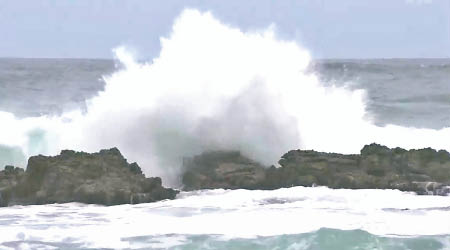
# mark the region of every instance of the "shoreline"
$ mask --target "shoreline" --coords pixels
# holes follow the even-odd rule
[[[272,190],[297,186],[323,186],[333,189],[396,189],[402,191],[413,192],[420,195],[450,195],[450,154],[444,150],[437,151],[430,148],[407,150],[399,148],[392,149],[376,144],[365,145],[360,154],[349,155],[318,152],[311,150],[292,150],[283,155],[279,161],[280,167],[268,167],[244,156],[238,151],[211,151],[183,160],[184,173],[182,177],[183,188],[179,190],[163,187],[161,177],[145,177],[137,163],[128,163],[117,148],[102,150],[97,153],[88,153],[63,150],[60,155],[49,157],[41,155],[30,157],[26,170],[7,165],[0,173],[0,206],[31,205],[76,202],[89,204],[110,205],[146,203],[175,198],[180,191],[190,191],[210,189],[227,189]]]

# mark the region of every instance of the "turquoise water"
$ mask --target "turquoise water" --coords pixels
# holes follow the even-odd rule
[[[315,232],[293,235],[287,235],[268,237],[260,237],[253,239],[223,239],[219,236],[202,235],[198,236],[191,236],[184,238],[180,245],[171,247],[168,249],[182,249],[186,250],[205,249],[234,249],[239,250],[250,249],[265,249],[269,250],[280,249],[324,250],[336,250],[340,249],[367,250],[431,250],[450,249],[450,235],[440,236],[400,238],[386,237],[380,237],[361,230],[351,230],[347,231],[332,229],[321,229]],[[141,237],[139,238],[133,238],[134,244],[144,244],[156,241],[152,238]]]
[[[328,229],[324,228],[315,232],[292,235],[286,235],[267,237],[257,237],[252,239],[236,238],[231,240],[219,235],[196,235],[192,236],[180,235],[146,236],[141,236],[120,239],[130,245],[126,249],[150,249],[193,250],[201,249],[230,250],[274,250],[278,249],[299,250],[407,250],[445,250],[450,249],[450,235],[434,236],[406,237],[380,237],[361,230],[347,230]],[[1,248],[9,248],[52,249],[56,248],[67,249],[100,249],[83,246],[81,243],[70,243],[70,241],[63,242],[23,241],[18,241],[2,243]]]

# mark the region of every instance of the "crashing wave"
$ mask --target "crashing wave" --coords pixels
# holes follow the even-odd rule
[[[0,144],[20,148],[25,157],[40,153],[53,155],[66,148],[91,152],[104,148],[119,147],[129,160],[139,162],[146,174],[160,176],[171,185],[179,184],[180,166],[183,157],[194,155],[206,150],[238,150],[247,156],[268,165],[275,163],[284,152],[295,148],[312,149],[328,152],[355,153],[365,144],[375,142],[392,147],[400,146],[406,148],[430,147],[449,150],[450,128],[438,130],[409,128],[391,125],[380,127],[374,125],[366,111],[364,91],[323,85],[314,74],[308,73],[307,67],[310,62],[309,52],[294,42],[278,39],[272,27],[262,31],[245,32],[222,23],[209,13],[186,9],[175,21],[170,36],[161,39],[161,52],[152,62],[140,63],[124,48],[115,49],[115,56],[124,65],[113,74],[104,77],[105,87],[97,96],[87,101],[87,112],[75,111],[56,117],[43,117],[19,119],[10,114],[1,113],[3,129],[0,133]],[[10,164],[23,164],[24,159],[9,159]]]

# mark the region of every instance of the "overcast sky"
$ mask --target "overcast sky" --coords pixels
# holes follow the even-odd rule
[[[259,29],[275,23],[279,37],[295,40],[310,50],[314,58],[349,58],[450,57],[450,0],[277,0],[207,0],[162,0],[158,1],[144,0],[0,0],[0,57],[64,57],[87,58],[112,58],[111,49],[120,45],[127,45],[133,47],[142,59],[152,58],[159,53],[159,37],[169,34],[173,19],[186,7],[209,10],[222,21],[245,30]]]

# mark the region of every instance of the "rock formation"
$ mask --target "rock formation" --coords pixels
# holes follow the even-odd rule
[[[252,189],[275,189],[284,187],[322,185],[332,188],[369,189],[397,189],[405,191],[413,191],[419,194],[428,194],[443,195],[450,194],[450,154],[446,151],[436,151],[429,148],[409,151],[399,148],[392,149],[376,144],[371,144],[364,147],[359,155],[348,155],[318,152],[310,150],[293,150],[283,155],[279,163],[281,167],[275,167],[265,168],[259,164],[243,156],[238,152],[210,152],[185,160],[184,166],[186,171],[183,177],[183,182],[185,190],[217,188],[235,189],[239,188]]]
[[[279,162],[280,166],[267,168],[235,151],[225,151],[207,152],[191,158],[185,159],[183,163],[185,170],[182,180],[185,190],[211,189],[215,188],[236,189],[273,189],[296,186],[312,186],[316,185],[327,186],[331,188],[369,189],[397,189],[405,191],[413,191],[419,194],[450,195],[450,154],[446,151],[437,151],[429,148],[409,151],[399,148],[392,149],[376,144],[364,146],[359,155],[348,155],[318,152],[310,150],[293,150],[283,155]],[[92,154],[65,150],[59,155],[52,157],[39,155],[30,158],[26,170],[7,165],[0,173],[0,206],[77,202],[110,205],[143,203],[175,198],[178,191],[163,187],[160,177],[146,178],[137,163],[128,163],[117,148],[113,148]]]
[[[207,152],[195,157],[183,159],[183,166],[188,170],[183,176],[182,180],[186,190],[211,189],[217,188],[236,189],[240,188],[249,189],[254,189],[258,188],[265,178],[265,168],[261,165],[241,155],[240,152],[234,151],[225,152],[223,151],[219,151],[215,152]]]
[[[90,203],[108,205],[142,203],[175,198],[177,191],[163,187],[159,177],[147,178],[143,175],[139,166],[135,163],[129,164],[117,148],[113,148],[92,154],[67,150],[62,151],[60,155],[52,157],[42,156],[42,155],[30,157],[26,171],[9,166],[0,172],[0,205],[5,206],[19,204],[23,205],[74,202]]]

